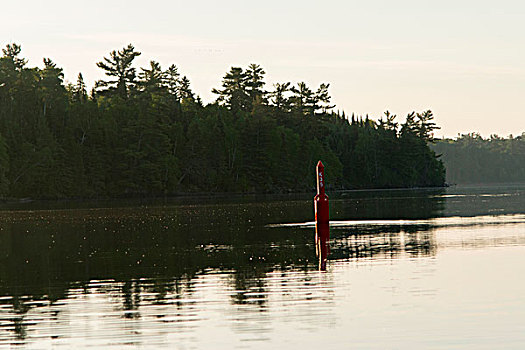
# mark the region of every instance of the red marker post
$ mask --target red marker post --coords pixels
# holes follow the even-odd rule
[[[319,266],[320,270],[326,270],[326,263],[329,252],[328,242],[329,238],[329,204],[328,197],[325,192],[325,185],[324,166],[321,161],[319,161],[316,168],[317,184],[317,194],[314,198],[314,206],[316,226],[316,233],[315,237],[316,245],[316,253],[319,258]]]

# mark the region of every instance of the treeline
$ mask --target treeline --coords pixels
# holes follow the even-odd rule
[[[131,45],[110,53],[96,65],[105,72],[107,79],[97,82],[89,93],[81,73],[75,83],[65,83],[63,72],[51,59],[45,58],[43,68],[27,67],[27,60],[20,56],[20,45],[8,44],[0,60],[0,194],[4,197],[21,197],[42,198],[146,196],[170,195],[187,191],[226,192],[267,192],[309,190],[315,185],[314,169],[319,158],[326,164],[328,183],[334,188],[381,188],[443,185],[445,173],[443,165],[427,145],[435,128],[431,111],[411,113],[404,124],[396,123],[395,116],[388,113],[379,121],[332,112],[327,83],[313,90],[305,84],[278,83],[270,90],[265,90],[264,69],[253,63],[246,68],[234,67],[224,75],[222,86],[213,90],[217,97],[216,102],[205,105],[192,90],[189,79],[181,75],[177,66],[173,65],[164,70],[158,62],[151,61],[149,66],[138,70],[134,66],[134,59],[141,54]]]
[[[456,139],[447,139],[437,140],[432,147],[437,153],[442,155],[442,159],[447,169],[447,182],[455,184],[503,183],[510,183],[525,182],[525,134],[515,137],[511,136],[504,138],[494,135],[483,139],[477,132],[458,136]]]

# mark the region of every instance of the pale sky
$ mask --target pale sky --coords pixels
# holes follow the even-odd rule
[[[259,63],[266,71],[267,89],[275,82],[306,82],[315,90],[320,83],[328,82],[334,103],[348,114],[369,115],[376,120],[386,109],[398,115],[402,121],[408,112],[431,109],[441,130],[436,135],[454,137],[459,133],[478,132],[485,136],[495,133],[501,136],[518,135],[525,131],[525,1],[400,0],[394,1],[277,0],[256,1],[224,0],[178,1],[92,0],[88,1],[54,0],[43,1],[27,0],[3,2],[0,14],[0,47],[12,42],[22,45],[22,56],[29,59],[29,66],[43,66],[42,57],[49,57],[64,69],[66,80],[74,82],[80,71],[89,86],[104,74],[95,64],[106,55],[131,43],[143,54],[136,59],[137,67],[147,67],[149,60],[157,60],[166,68],[173,63],[191,80],[193,90],[207,102],[215,100],[211,88],[220,87],[222,78],[232,65],[245,67],[250,63]]]

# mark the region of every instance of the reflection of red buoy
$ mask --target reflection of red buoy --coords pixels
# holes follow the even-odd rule
[[[325,271],[328,257],[330,250],[328,241],[329,240],[322,237],[317,240],[316,245],[316,249],[317,255],[319,259],[319,270],[321,271]],[[326,225],[326,230],[328,230],[328,224],[324,224]]]
[[[326,268],[326,262],[329,252],[328,242],[329,238],[329,204],[328,197],[325,193],[325,187],[324,166],[321,161],[319,161],[316,168],[317,184],[317,194],[314,198],[314,204],[316,227],[316,234],[315,238],[316,244],[316,252],[319,257],[320,265],[320,269],[323,270]]]

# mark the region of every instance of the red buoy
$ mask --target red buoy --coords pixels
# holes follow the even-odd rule
[[[319,258],[319,267],[322,271],[326,269],[326,263],[329,252],[328,242],[329,238],[329,204],[328,197],[325,192],[325,185],[324,166],[321,161],[319,161],[316,168],[317,186],[317,194],[314,198],[314,206],[316,226],[316,234],[315,238],[316,244],[316,252]]]

